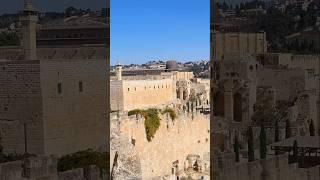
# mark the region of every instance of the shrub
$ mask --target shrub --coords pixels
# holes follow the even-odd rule
[[[108,172],[109,170],[109,155],[106,151],[105,153],[96,152],[90,149],[86,150],[77,152],[72,154],[66,155],[58,159],[58,170],[59,172],[64,171],[66,171],[79,168],[83,168],[87,167],[91,165],[95,165],[100,168],[101,171]]]

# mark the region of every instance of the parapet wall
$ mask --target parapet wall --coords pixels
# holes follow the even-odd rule
[[[126,137],[130,143],[134,144],[134,148],[140,158],[142,175],[142,179],[146,179],[171,174],[172,172],[173,163],[178,161],[178,169],[182,170],[187,166],[186,159],[189,154],[199,155],[202,159],[210,150],[209,117],[198,113],[190,114],[180,113],[173,122],[168,115],[161,116],[161,121],[160,126],[151,142],[147,141],[144,123],[144,118],[133,116],[121,119],[120,124],[114,123],[113,127],[117,126],[120,135]]]
[[[57,158],[52,156],[50,157],[43,156],[39,157],[34,157],[25,159],[20,161],[16,161],[4,163],[0,164],[0,179],[3,180],[62,180],[105,180],[107,179],[106,175],[100,176],[100,169],[94,166],[89,167],[84,169],[81,168],[63,172],[57,172]]]

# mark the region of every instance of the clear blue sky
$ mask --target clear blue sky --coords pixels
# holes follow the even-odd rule
[[[202,60],[209,59],[210,47],[210,25],[209,27],[210,4],[210,0],[111,0],[111,32],[110,36],[111,50],[111,66],[119,61],[123,64],[139,64],[144,63],[150,60],[168,60],[172,59],[182,61]]]

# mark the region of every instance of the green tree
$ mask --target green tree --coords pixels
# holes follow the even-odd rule
[[[247,130],[248,145],[248,161],[250,162],[254,161],[254,145],[253,132],[252,127],[249,127],[248,132]]]
[[[17,34],[12,32],[1,32],[0,35],[0,46],[15,46],[20,44],[20,40]]]
[[[293,162],[298,162],[298,147],[297,140],[295,140],[293,144]]]
[[[235,136],[234,149],[235,157],[235,161],[238,162],[240,161],[239,154],[239,143],[238,138],[239,137]]]
[[[312,118],[311,121],[309,125],[309,128],[310,136],[315,136],[315,128]]]
[[[266,159],[267,151],[266,133],[265,130],[263,123],[261,123],[260,136],[260,159]]]
[[[286,139],[291,137],[291,128],[290,121],[288,118],[286,121],[286,132],[285,130],[286,136],[285,135]]]
[[[279,142],[280,140],[279,131],[279,127],[278,120],[276,120],[275,123],[275,134],[274,139],[275,137],[274,142]],[[279,153],[278,149],[277,148],[276,146],[275,150],[275,154],[278,155]]]

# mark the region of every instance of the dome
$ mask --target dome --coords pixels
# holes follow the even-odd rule
[[[178,65],[176,61],[167,61],[166,64],[166,69],[171,70],[177,70],[178,69]]]

